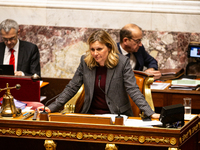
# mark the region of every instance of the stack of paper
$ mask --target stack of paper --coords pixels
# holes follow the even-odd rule
[[[171,84],[169,83],[163,83],[157,82],[153,82],[152,86],[151,84],[151,89],[158,89],[163,90]]]
[[[18,108],[25,109],[25,108],[27,104],[23,102],[19,101],[15,99],[14,98],[14,103],[17,109]]]
[[[198,90],[199,87],[200,89],[200,80],[186,79],[182,79],[180,80],[173,80],[171,86],[170,85],[169,89],[184,90]]]

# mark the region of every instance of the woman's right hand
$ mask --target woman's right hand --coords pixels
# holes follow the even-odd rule
[[[39,112],[44,111],[44,106],[41,106],[37,108],[38,113]],[[52,111],[47,107],[45,107],[45,111],[49,113]]]

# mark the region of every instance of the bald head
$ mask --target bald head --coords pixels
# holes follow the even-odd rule
[[[142,37],[142,29],[138,26],[135,24],[126,24],[120,31],[120,43],[122,43],[124,38],[126,37],[130,39],[130,38],[134,38],[133,39],[138,37]]]

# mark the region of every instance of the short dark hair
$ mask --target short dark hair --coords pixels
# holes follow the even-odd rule
[[[120,32],[120,43],[122,43],[124,38],[127,37],[128,38],[132,38],[132,34],[130,30],[126,29],[121,29]]]

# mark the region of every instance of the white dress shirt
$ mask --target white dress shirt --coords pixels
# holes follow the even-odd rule
[[[10,49],[6,46],[5,49],[4,57],[3,64],[8,65],[9,65],[9,64],[11,53]],[[15,63],[15,71],[17,71],[17,64],[18,60],[19,46],[19,39],[16,44],[13,48],[14,49]]]
[[[136,61],[137,61],[134,55],[132,54],[134,53],[130,53],[130,63],[133,70],[134,70],[136,65]],[[125,56],[129,54],[129,53],[122,48],[121,45],[119,45],[123,55],[125,55]]]

